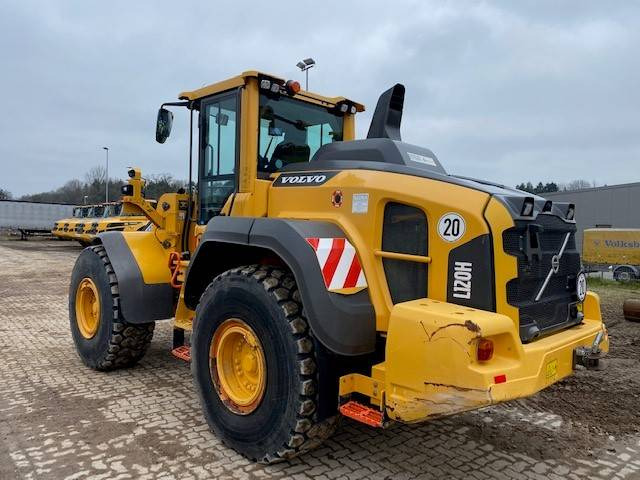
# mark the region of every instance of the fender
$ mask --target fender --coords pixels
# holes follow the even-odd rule
[[[375,313],[367,289],[351,295],[343,295],[329,292],[325,286],[321,270],[314,251],[305,238],[314,237],[347,237],[338,226],[327,222],[262,218],[230,217],[218,216],[209,222],[191,262],[185,280],[184,295],[186,306],[195,310],[202,291],[214,276],[230,268],[250,263],[255,258],[245,253],[252,251],[266,252],[277,255],[291,270],[296,280],[304,306],[305,315],[316,338],[327,348],[337,354],[352,356],[374,352],[376,336]],[[236,248],[228,249],[229,245]]]
[[[128,323],[139,324],[159,320],[168,319],[174,316],[174,292],[168,281],[170,274],[167,261],[167,257],[156,240],[151,238],[152,242],[145,242],[144,254],[133,246],[133,250],[122,232],[104,232],[97,237],[104,247],[115,273],[118,283],[121,313]],[[144,255],[154,257],[151,262],[145,262],[159,266],[167,265],[166,282],[154,283],[145,283],[142,272],[135,258]],[[150,232],[128,232],[127,236],[138,236],[143,241]],[[149,249],[147,243],[157,245],[161,251]],[[158,279],[162,280],[164,276],[161,271]]]

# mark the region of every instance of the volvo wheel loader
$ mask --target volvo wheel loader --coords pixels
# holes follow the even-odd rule
[[[558,203],[490,182],[450,175],[430,150],[403,142],[399,136],[405,87],[396,84],[379,98],[366,139],[355,140],[355,117],[365,107],[344,97],[327,97],[301,90],[298,83],[251,70],[231,79],[179,95],[180,101],[163,104],[157,116],[156,141],[166,142],[176,108],[187,110],[197,158],[197,188],[160,197],[155,208],[141,196],[140,170],[132,167],[122,201],[140,207],[154,227],[147,230],[98,234],[99,244],[82,251],[72,272],[69,300],[70,326],[79,355],[88,367],[104,371],[132,365],[144,357],[157,321],[173,318],[173,354],[190,361],[193,378],[208,425],[226,444],[250,459],[268,463],[287,459],[315,447],[334,431],[338,417],[347,416],[377,428],[395,422],[419,422],[530,395],[571,374],[579,366],[596,367],[609,346],[597,295],[588,291],[575,241],[574,205]]]
[[[56,237],[78,241],[84,247],[100,242],[95,239],[99,233],[113,231],[133,231],[146,229],[150,223],[147,217],[143,215],[137,206],[120,202],[112,202],[107,204],[92,205],[86,208],[86,215],[82,217],[58,220],[55,224],[51,232]],[[78,207],[74,211],[86,207]]]
[[[58,238],[67,239],[72,239],[78,223],[83,223],[85,218],[88,218],[93,208],[93,205],[86,205],[74,207],[72,217],[61,219],[55,222],[51,233]]]

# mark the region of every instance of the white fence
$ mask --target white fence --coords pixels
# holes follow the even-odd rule
[[[72,216],[74,205],[70,205],[21,201],[5,200],[0,200],[0,228],[19,230],[23,232],[48,231],[52,229],[55,222],[63,218],[67,218]]]

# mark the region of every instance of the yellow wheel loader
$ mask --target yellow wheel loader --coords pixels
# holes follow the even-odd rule
[[[63,219],[56,222],[51,234],[58,237],[77,241],[85,247],[100,242],[96,240],[98,233],[113,231],[134,231],[146,229],[150,223],[137,206],[118,202],[81,207],[74,208],[78,211],[78,216],[71,219]]]
[[[98,220],[98,217],[102,217],[105,211],[105,206],[98,204],[96,205],[87,205],[74,208],[73,217],[68,219],[62,219],[56,222],[52,231],[53,235],[61,238],[78,241],[81,245],[86,247],[91,244],[91,237],[85,233],[85,228],[93,222]]]
[[[88,245],[96,243],[97,235],[104,232],[117,231],[136,231],[146,229],[150,223],[137,206],[118,202],[111,203],[102,205],[104,211],[102,216],[85,221],[83,231],[77,235],[77,239],[82,243]],[[156,201],[149,200],[154,206]]]
[[[575,242],[574,205],[551,201],[490,182],[449,175],[431,150],[401,142],[400,130],[405,88],[398,83],[379,98],[366,139],[355,140],[355,116],[365,107],[344,97],[327,97],[301,90],[298,83],[252,70],[224,81],[179,95],[180,102],[164,103],[157,114],[156,140],[163,144],[170,134],[174,108],[185,108],[199,132],[194,146],[197,153],[197,190],[162,195],[155,208],[142,197],[140,170],[133,168],[123,189],[124,204],[137,205],[154,225],[147,231],[99,233],[99,244],[83,250],[72,272],[69,300],[70,326],[79,355],[89,367],[104,371],[132,365],[141,359],[152,338],[155,321],[173,319],[173,354],[190,362],[206,422],[225,443],[250,459],[271,464],[316,447],[333,432],[342,415],[378,428],[394,422],[419,422],[530,395],[571,374],[576,367],[596,368],[609,346],[597,295],[588,291]]]
[[[64,239],[72,239],[76,228],[77,224],[84,221],[83,219],[88,217],[90,210],[93,206],[91,205],[80,206],[74,207],[72,217],[58,220],[54,225],[51,233],[55,236]]]

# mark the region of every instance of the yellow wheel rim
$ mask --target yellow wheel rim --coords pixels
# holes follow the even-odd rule
[[[81,280],[76,291],[75,305],[76,313],[76,321],[80,332],[83,337],[87,339],[93,338],[97,332],[100,322],[100,301],[98,291],[94,282],[89,278],[85,278]]]
[[[242,320],[233,318],[225,321],[220,325],[214,334],[210,348],[210,372],[217,391],[224,404],[234,413],[245,415],[255,410],[263,397],[266,385],[266,366],[264,354],[261,344],[253,330]]]

